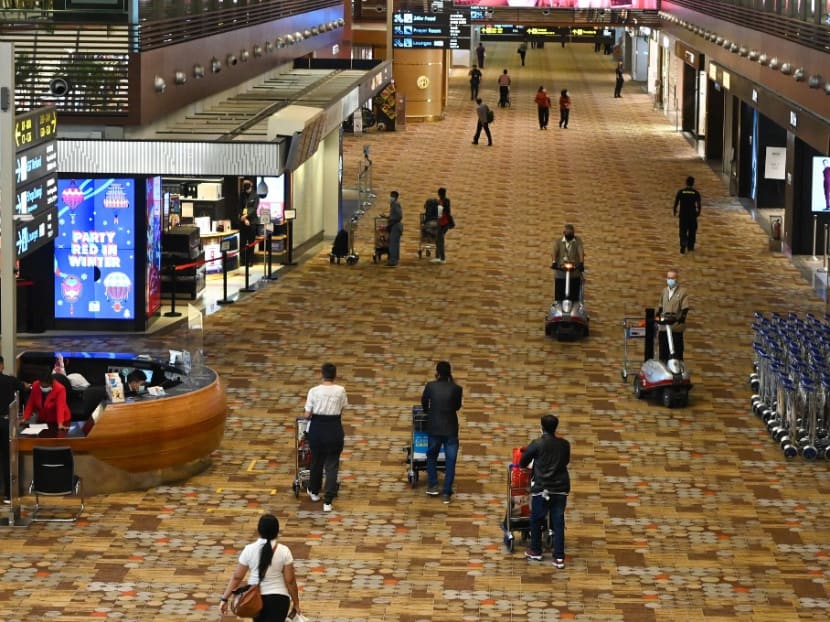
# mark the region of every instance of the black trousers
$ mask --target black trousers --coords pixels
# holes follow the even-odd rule
[[[572,276],[570,280],[570,290],[568,299],[572,301],[579,301],[581,292],[581,277],[574,277]],[[555,301],[561,301],[565,299],[565,277],[559,278],[555,279]]]
[[[617,78],[616,78],[614,94],[615,97],[621,97],[621,93],[624,83],[624,79],[619,77]]]
[[[318,494],[322,488],[324,471],[325,473],[325,482],[324,503],[331,503],[338,491],[338,477],[340,456],[344,447],[344,433],[340,416],[312,416],[308,436],[309,447],[311,451],[311,462],[308,488],[313,494]]]
[[[10,446],[9,445],[9,421],[8,416],[2,416],[0,419],[0,444],[0,470],[2,470],[4,496],[10,497],[11,489],[9,467]]]
[[[684,332],[673,331],[672,335],[675,353],[674,359],[683,360],[684,350]],[[661,361],[668,361],[670,356],[668,345],[667,333],[664,331],[658,331],[659,356]]]
[[[285,622],[292,602],[288,596],[279,594],[262,595],[263,608],[257,616],[252,619],[256,622]]]
[[[565,108],[560,108],[560,117],[559,126],[566,128],[568,127],[569,117],[569,109]]]
[[[474,143],[478,143],[482,129],[483,129],[488,139],[488,144],[492,144],[492,138],[488,123],[482,123],[480,120],[477,125],[476,133],[475,133],[473,141]]]
[[[499,88],[500,93],[499,106],[502,107],[506,107],[509,103],[509,86],[500,85]]]
[[[687,217],[681,216],[679,222],[679,234],[681,253],[686,250],[693,251],[696,243],[697,219],[695,216]]]
[[[546,106],[538,106],[538,116],[540,129],[547,127],[549,120],[549,115],[550,109]]]

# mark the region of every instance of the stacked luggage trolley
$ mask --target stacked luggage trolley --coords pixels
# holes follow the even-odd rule
[[[644,319],[641,315],[640,317],[624,317],[622,321],[623,333],[623,364],[621,372],[622,379],[625,383],[631,373],[639,368],[639,364],[632,369],[629,351],[629,342],[633,340],[641,340],[646,338],[646,327]]]
[[[308,487],[310,477],[311,453],[306,435],[311,420],[304,417],[297,417],[295,427],[295,446],[296,450],[295,477],[292,487],[295,497],[299,496],[300,492],[306,490]]]
[[[830,460],[830,315],[822,321],[808,313],[803,320],[794,313],[783,315],[775,313],[768,317],[756,312],[753,325],[754,366],[750,379],[752,412],[763,420],[772,439],[779,444],[786,458],[791,459],[799,455],[810,462],[821,456]]]
[[[411,411],[412,421],[411,444],[405,448],[407,455],[406,461],[407,465],[407,481],[413,489],[417,484],[420,472],[426,470],[426,456],[428,445],[427,420],[428,415],[423,410],[420,405],[414,405]],[[437,461],[437,470],[444,471],[446,466],[445,455],[442,448]]]

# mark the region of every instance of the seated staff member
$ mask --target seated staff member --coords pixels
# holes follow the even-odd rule
[[[141,370],[134,370],[128,374],[126,379],[125,396],[132,397],[144,393],[146,382],[146,376]]]
[[[60,382],[54,382],[51,372],[46,372],[41,378],[33,383],[31,392],[26,404],[23,417],[24,421],[28,421],[36,413],[38,423],[44,423],[57,424],[58,430],[68,430],[71,419],[71,414],[67,402],[66,390]]]

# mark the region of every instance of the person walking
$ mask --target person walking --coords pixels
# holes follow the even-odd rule
[[[482,74],[478,67],[474,64],[469,72],[468,71],[470,86],[471,100],[475,100],[478,96],[480,83],[481,82]]]
[[[307,492],[312,501],[319,502],[323,479],[323,473],[325,469],[325,486],[323,512],[330,512],[333,508],[333,500],[338,491],[338,477],[340,456],[344,447],[344,432],[342,424],[342,412],[348,405],[348,398],[344,387],[335,383],[336,375],[336,366],[331,363],[324,363],[321,368],[322,383],[309,390],[304,409],[305,417],[310,420],[306,433],[311,453],[311,464]]]
[[[9,406],[15,397],[15,393],[19,393],[18,416],[24,393],[31,386],[12,376],[4,373],[4,359],[0,355],[0,437],[0,470],[2,470],[3,492],[4,503],[10,502],[11,494],[11,481],[9,469],[10,465],[9,424]],[[13,424],[17,424],[16,420]]]
[[[520,56],[521,62],[521,66],[525,66],[525,60],[528,46],[526,41],[522,41],[518,48],[518,53]]]
[[[434,263],[445,263],[445,235],[449,228],[452,221],[451,208],[451,202],[447,195],[447,189],[441,186],[438,190],[437,222],[435,251],[436,255],[431,261]]]
[[[253,182],[249,179],[244,179],[242,186],[242,190],[240,194],[239,208],[237,216],[237,226],[240,233],[241,267],[245,265],[250,266],[253,264],[254,253],[253,248],[249,246],[256,237],[256,231],[258,220],[258,209],[260,200],[253,187]]]
[[[559,127],[564,129],[568,128],[569,117],[571,105],[571,100],[567,89],[562,89],[560,93],[559,102],[559,108],[560,114]]]
[[[581,278],[584,267],[584,248],[581,238],[575,236],[575,230],[573,224],[566,224],[563,229],[563,236],[554,243],[552,258],[552,267],[556,270],[555,279],[554,300],[559,301],[565,300],[565,288],[566,272],[561,269],[564,262],[574,263],[574,269],[571,273],[569,299],[573,301],[579,301],[581,293]]]
[[[482,69],[485,67],[485,63],[486,49],[480,41],[475,50],[476,55],[478,63],[478,67]]]
[[[679,210],[679,231],[680,253],[685,254],[687,250],[693,253],[696,242],[697,220],[701,212],[701,194],[694,188],[695,178],[689,175],[686,180],[686,186],[677,192],[673,208],[673,215],[677,218]]]
[[[477,106],[476,110],[477,116],[477,128],[472,143],[478,145],[481,132],[483,129],[488,139],[488,146],[493,146],[492,138],[489,126],[491,115],[492,114],[488,106],[484,104],[481,98],[477,98],[476,101]]]
[[[565,569],[565,511],[570,490],[570,480],[568,466],[570,459],[570,444],[566,439],[555,436],[560,421],[556,416],[548,414],[541,417],[542,435],[531,442],[522,454],[519,464],[521,468],[527,468],[532,462],[530,531],[531,537],[530,545],[525,554],[526,558],[531,561],[539,561],[543,560],[541,535],[543,526],[547,520],[553,532],[553,565],[558,569]]]
[[[398,266],[400,255],[400,242],[403,230],[402,218],[403,218],[401,205],[398,200],[400,194],[396,191],[390,192],[390,204],[387,225],[389,250],[387,266],[394,267]]]
[[[551,101],[546,90],[541,84],[536,93],[534,100],[537,106],[537,112],[540,130],[546,130],[548,125],[551,103]]]
[[[443,503],[447,504],[451,502],[457,457],[459,446],[459,424],[457,412],[462,406],[463,388],[454,382],[450,363],[446,361],[439,361],[436,366],[435,380],[427,383],[422,394],[421,403],[423,410],[427,415],[427,423],[428,445],[426,459],[426,466],[428,478],[426,494],[430,496],[442,495]],[[443,446],[445,457],[445,473],[443,489],[439,491],[437,471],[437,460]]]
[[[656,314],[658,318],[671,314],[678,320],[671,325],[675,358],[683,361],[684,351],[684,342],[685,322],[689,307],[689,303],[687,291],[679,285],[678,270],[672,269],[667,271],[666,286],[661,293]],[[670,353],[668,345],[667,330],[665,324],[658,324],[658,340],[660,360],[665,362],[669,361]]]
[[[621,98],[621,92],[624,84],[623,63],[619,62],[616,68],[615,72],[616,78],[615,83],[614,98]]]
[[[509,94],[511,82],[511,78],[508,74],[508,70],[505,68],[498,79],[499,93],[499,100],[498,105],[503,108],[510,105],[510,98]]]
[[[290,550],[287,546],[277,542],[280,527],[278,518],[271,514],[265,514],[259,518],[257,529],[258,539],[254,542],[245,546],[240,554],[237,564],[220,599],[219,612],[223,617],[228,614],[228,601],[237,590],[247,588],[248,584],[256,584],[260,586],[263,608],[254,619],[258,622],[285,622],[290,612],[292,619],[300,613],[299,591],[293,564],[294,559]],[[247,583],[244,580],[249,575]]]

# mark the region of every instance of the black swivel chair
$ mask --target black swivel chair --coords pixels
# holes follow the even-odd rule
[[[34,446],[33,451],[33,479],[29,486],[29,495],[35,496],[35,504],[32,518],[32,522],[74,522],[80,517],[84,510],[84,504],[82,484],[81,478],[75,474],[73,453],[71,447],[44,447]],[[40,496],[76,496],[80,501],[80,507],[72,517],[61,518],[56,517],[42,518],[38,515],[42,509],[49,509],[53,510],[57,508],[42,508],[40,504]]]

